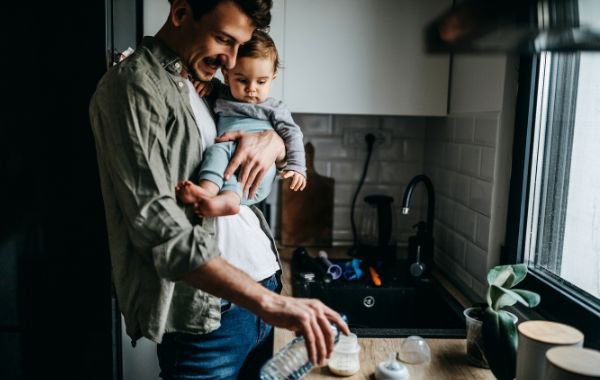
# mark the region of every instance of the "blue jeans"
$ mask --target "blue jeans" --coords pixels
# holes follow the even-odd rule
[[[181,333],[169,333],[164,335],[162,343],[158,345],[157,351],[161,372],[160,377],[166,380],[235,379],[258,379],[260,367],[272,356],[272,345],[273,331],[272,327],[250,312],[226,300],[221,300],[221,325],[219,329],[208,334],[201,335]],[[262,285],[271,290],[280,290],[278,279],[275,275],[261,282]]]

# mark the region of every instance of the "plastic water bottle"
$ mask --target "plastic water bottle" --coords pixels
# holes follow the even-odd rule
[[[315,365],[309,360],[304,338],[303,336],[298,336],[292,340],[287,344],[267,362],[261,367],[260,380],[298,380],[303,378]],[[336,326],[332,324],[332,328],[335,334],[335,343],[338,342],[340,333]],[[341,317],[346,321],[346,316]]]

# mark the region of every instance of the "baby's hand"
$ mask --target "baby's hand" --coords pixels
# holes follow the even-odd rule
[[[291,179],[290,189],[296,191],[300,190],[301,191],[305,188],[306,184],[306,178],[301,174],[297,172],[290,170],[288,171],[284,171],[280,178],[284,179],[291,178],[292,180]]]

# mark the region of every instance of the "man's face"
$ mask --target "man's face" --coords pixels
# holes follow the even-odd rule
[[[275,78],[273,57],[243,57],[238,59],[234,68],[230,70],[224,70],[224,74],[226,82],[229,86],[233,97],[239,101],[249,103],[261,103],[266,100],[270,92],[272,80]]]
[[[181,34],[184,41],[181,54],[184,61],[197,78],[204,81],[210,80],[221,67],[234,68],[238,47],[250,39],[255,28],[251,19],[245,14],[232,2],[227,1],[219,4],[215,9],[198,20],[194,20],[190,13],[181,26]]]

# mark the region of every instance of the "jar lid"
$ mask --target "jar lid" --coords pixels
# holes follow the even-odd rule
[[[546,353],[546,357],[548,361],[564,371],[584,376],[595,377],[600,377],[600,351],[585,348],[570,346],[564,346],[562,347],[556,347],[549,349]]]
[[[532,321],[526,321],[520,324],[518,327],[519,332],[526,337],[533,340],[545,343],[567,345],[576,344],[583,341],[584,337],[583,333],[574,327],[564,324],[555,322],[539,320],[534,320]]]

